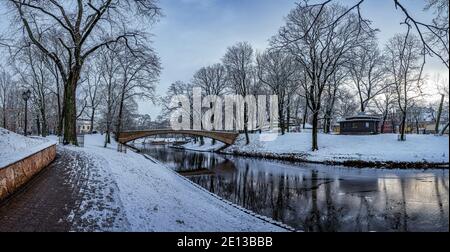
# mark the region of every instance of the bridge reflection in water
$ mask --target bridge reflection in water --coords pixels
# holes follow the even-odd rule
[[[143,151],[164,163],[172,169],[191,176],[187,177],[208,190],[222,197],[260,214],[268,216],[292,226],[307,231],[448,231],[448,195],[449,176],[448,170],[430,170],[426,171],[410,170],[357,169],[322,165],[296,164],[284,162],[226,156],[210,153],[201,153],[168,148],[163,146],[147,146]]]

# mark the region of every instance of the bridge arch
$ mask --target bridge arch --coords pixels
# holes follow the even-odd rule
[[[131,141],[136,140],[141,138],[155,135],[176,134],[195,136],[202,137],[207,137],[224,143],[228,145],[234,144],[239,134],[238,133],[218,131],[213,131],[191,130],[183,130],[161,129],[154,129],[150,130],[130,131],[120,132],[118,139],[121,144],[125,144]]]

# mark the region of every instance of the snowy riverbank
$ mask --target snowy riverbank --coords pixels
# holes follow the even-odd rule
[[[0,128],[0,168],[5,167],[20,160],[40,151],[52,145],[56,144],[56,141],[51,140],[47,138],[37,137],[26,137],[7,130],[3,128]]]
[[[261,138],[259,134],[250,134],[250,144],[246,146],[244,137],[242,134],[235,144],[224,150],[224,152],[243,155],[290,159],[301,161],[339,163],[349,163],[353,162],[374,163],[431,163],[435,164],[442,163],[449,163],[449,136],[420,135],[407,135],[407,140],[403,142],[397,140],[397,135],[393,134],[386,134],[362,136],[319,134],[319,150],[314,152],[310,151],[311,145],[311,133],[288,133],[282,136],[280,135],[267,135]]]
[[[211,152],[216,151],[224,147],[225,145],[224,143],[217,141],[215,141],[214,145],[213,143],[212,139],[206,138],[204,139],[204,143],[202,146],[199,141],[197,143],[191,142],[188,143],[180,146],[183,148],[189,150],[200,151],[207,152]]]
[[[143,156],[128,150],[127,154],[117,152],[117,146],[113,143],[107,148],[103,148],[103,135],[86,135],[85,148],[63,147],[86,155],[94,162],[99,174],[96,180],[111,180],[117,188],[114,193],[117,198],[114,202],[115,206],[108,207],[123,213],[126,224],[114,225],[116,231],[285,231],[285,230],[248,214],[220,200],[197,187],[161,165],[154,163]],[[102,213],[95,206],[103,203],[92,201],[83,205],[91,206],[91,210],[86,211],[86,218],[93,218]]]

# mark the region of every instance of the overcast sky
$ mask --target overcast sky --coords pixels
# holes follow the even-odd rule
[[[163,68],[161,77],[157,87],[157,94],[164,95],[168,86],[177,80],[190,81],[196,70],[203,66],[219,62],[228,47],[239,41],[247,41],[252,44],[255,49],[261,51],[267,47],[269,38],[277,33],[278,28],[284,24],[284,18],[299,0],[160,0],[160,6],[164,14],[159,23],[153,25],[151,31],[154,35],[153,40],[153,46],[161,59]],[[380,29],[379,38],[382,44],[396,33],[405,32],[405,27],[400,24],[403,17],[402,13],[394,8],[393,0],[366,0],[362,7],[363,15],[372,20],[375,27]],[[430,15],[423,12],[424,0],[402,0],[410,12],[424,21],[430,21]],[[431,77],[436,72],[440,72],[448,76],[448,70],[436,60],[428,60],[426,71]],[[161,109],[148,102],[139,102],[139,113],[148,113],[155,119]],[[342,4],[349,5],[356,2],[356,0],[341,0]],[[0,25],[5,26],[7,22],[0,20]]]
[[[239,41],[247,41],[253,45],[256,50],[262,51],[267,47],[269,38],[277,33],[278,28],[284,24],[284,18],[295,5],[296,0],[163,0],[159,3],[165,15],[159,23],[155,25],[152,31],[155,35],[154,40],[154,46],[162,61],[163,69],[160,82],[157,89],[158,94],[163,95],[170,84],[178,80],[190,81],[196,70],[203,66],[219,62],[226,51],[227,47]],[[380,43],[383,43],[396,33],[404,32],[405,27],[400,25],[403,15],[394,8],[393,0],[366,0],[362,7],[364,15],[372,20],[374,27],[381,29],[379,35]],[[430,15],[423,13],[424,0],[409,0],[403,1],[410,11],[425,21],[430,19]],[[436,72],[448,73],[445,67],[435,60],[431,60],[426,69],[431,77]],[[159,108],[151,104],[140,102],[140,113],[150,113],[154,119],[159,112]],[[357,2],[352,0],[340,1],[348,5]]]

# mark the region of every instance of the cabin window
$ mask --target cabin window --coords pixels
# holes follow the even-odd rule
[[[365,125],[366,128],[369,128],[369,122],[366,122]]]
[[[358,123],[353,123],[352,126],[352,128],[356,129],[357,127],[358,129]]]

